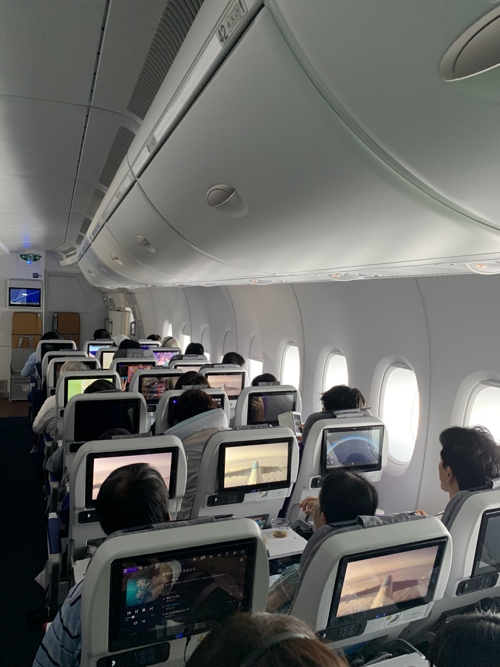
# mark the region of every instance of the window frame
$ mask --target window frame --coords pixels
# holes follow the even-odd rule
[[[279,376],[280,382],[284,384],[284,369],[287,352],[290,348],[295,347],[297,351],[299,363],[299,382],[295,385],[291,385],[296,387],[299,392],[300,390],[300,385],[302,378],[302,363],[299,345],[292,339],[288,339],[283,345],[281,352],[281,356],[279,370],[280,368]]]
[[[475,383],[469,393],[465,403],[465,408],[463,412],[462,426],[466,428],[476,425],[470,423],[470,419],[476,399],[483,390],[489,387],[500,389],[500,381],[492,379],[482,379]]]
[[[328,367],[331,361],[335,357],[341,357],[345,360],[347,375],[347,379],[345,383],[348,387],[349,379],[349,371],[347,362],[347,358],[345,354],[337,348],[332,348],[326,355],[323,362],[323,366],[321,378],[321,393],[323,393],[329,389],[326,385],[326,380],[328,373]]]

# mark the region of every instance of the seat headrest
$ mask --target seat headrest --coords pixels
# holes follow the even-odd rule
[[[403,513],[390,514],[382,516],[372,516],[366,515],[358,516],[355,522],[332,524],[327,524],[316,530],[309,540],[301,557],[300,563],[301,573],[304,574],[321,545],[328,539],[334,535],[370,528],[380,527],[388,525],[429,518],[429,517],[416,514],[403,512]]]
[[[226,413],[222,409],[218,408],[197,415],[179,423],[165,431],[165,434],[171,435],[175,435],[182,440],[195,431],[214,428],[228,428],[228,421]]]
[[[144,349],[120,349],[115,352],[113,359],[128,358],[154,358],[154,354],[152,350],[148,349],[144,350]]]
[[[207,516],[205,517],[200,517],[192,519],[173,521],[134,528],[120,530],[108,535],[105,541],[120,536],[140,533],[145,532],[163,530],[198,525],[215,522],[215,516]]]
[[[478,493],[483,493],[488,491],[500,489],[500,478],[496,478],[491,480],[484,488],[480,488],[469,490],[462,490],[455,494],[448,502],[441,518],[442,522],[448,530],[450,530],[458,514],[465,502],[469,497]]]

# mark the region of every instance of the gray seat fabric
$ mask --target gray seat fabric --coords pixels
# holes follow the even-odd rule
[[[466,490],[460,491],[451,498],[446,506],[441,519],[442,522],[449,531],[453,524],[460,510],[466,501],[470,496],[492,490],[500,489],[500,478],[496,478],[491,480],[487,487],[475,490]]]

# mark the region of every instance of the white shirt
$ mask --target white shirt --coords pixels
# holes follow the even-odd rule
[[[52,439],[56,439],[57,409],[55,396],[51,396],[46,399],[37,415],[32,427],[34,432],[38,434],[48,433]]]

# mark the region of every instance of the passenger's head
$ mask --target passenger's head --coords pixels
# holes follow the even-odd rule
[[[245,360],[239,353],[235,352],[228,352],[223,356],[222,363],[227,364],[237,365],[243,368],[245,365]]]
[[[169,428],[175,425],[199,414],[213,410],[218,408],[209,394],[199,389],[192,389],[184,392],[180,395],[169,414],[168,421]]]
[[[162,343],[162,347],[179,348],[180,348],[180,343],[178,339],[172,336],[168,336],[163,339]]]
[[[83,362],[77,361],[66,361],[61,367],[61,373],[67,372],[71,372],[86,371],[90,369],[86,366]]]
[[[41,340],[54,340],[59,339],[59,337],[57,333],[53,331],[49,331],[49,332],[44,333],[41,338]]]
[[[86,394],[98,393],[99,392],[119,391],[112,382],[104,379],[98,379],[86,388],[83,393]]]
[[[260,612],[252,615],[239,613],[231,616],[215,627],[198,646],[187,663],[187,667],[262,667],[347,667],[344,659],[323,644],[306,624],[293,616]]]
[[[500,616],[495,614],[477,613],[460,615],[443,624],[437,632],[431,643],[428,656],[430,664],[436,667],[498,667],[500,663]]]
[[[188,344],[184,353],[186,355],[204,355],[204,349],[203,344],[199,343],[192,342]]]
[[[94,340],[110,340],[111,338],[110,334],[109,333],[106,329],[101,328],[95,330],[93,336]]]
[[[360,515],[375,515],[378,502],[378,495],[376,489],[368,480],[357,473],[340,468],[329,473],[325,478],[318,499],[314,507],[314,524],[316,528],[329,523],[335,523],[354,520]]]
[[[131,340],[132,339],[125,339],[120,342],[119,347],[120,350],[127,349],[141,349],[141,346],[139,342]]]
[[[485,486],[488,482],[500,476],[500,449],[488,430],[482,427],[467,428],[459,427],[450,427],[441,432],[439,439],[442,447],[439,465],[439,476],[442,490],[448,492],[451,497],[459,491]]]
[[[350,387],[346,385],[338,385],[331,388],[322,395],[321,400],[325,411],[336,411],[365,408],[365,400],[360,391],[356,388]]]
[[[168,491],[164,481],[158,470],[144,463],[136,463],[118,468],[108,476],[100,488],[96,501],[96,508],[99,521],[105,533],[109,535],[115,531],[166,522],[170,521]]]
[[[161,336],[160,336],[157,334],[152,334],[147,337],[147,340],[149,340],[161,342]]]
[[[195,371],[188,371],[179,377],[175,385],[175,390],[181,390],[184,386],[201,385],[210,386],[208,380],[205,376],[200,374]]]
[[[252,386],[259,386],[260,383],[263,383],[278,382],[277,378],[272,374],[270,373],[265,373],[255,377],[252,381]]]

